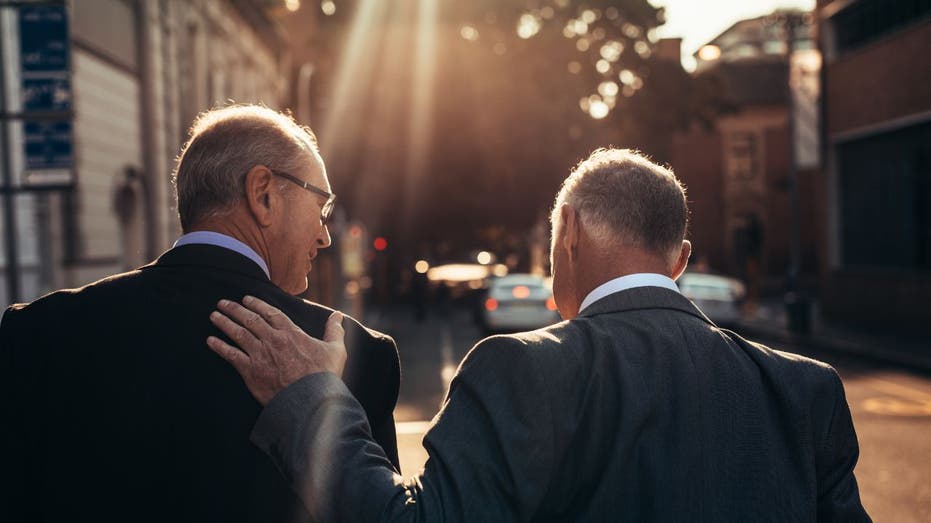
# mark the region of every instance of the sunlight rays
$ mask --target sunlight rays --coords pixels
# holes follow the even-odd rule
[[[351,120],[350,112],[354,105],[353,100],[361,96],[360,87],[368,84],[372,75],[376,56],[377,42],[371,38],[378,22],[383,19],[386,3],[380,0],[361,0],[351,25],[351,29],[345,46],[345,50],[340,59],[340,64],[330,96],[331,106],[324,121],[320,135],[321,145],[330,150],[334,149],[339,140],[344,136],[345,124]]]
[[[436,61],[438,0],[419,0],[415,49],[415,57],[412,77],[413,81],[408,130],[408,144],[406,162],[406,174],[404,181],[406,202],[402,224],[406,235],[413,224],[412,210],[419,204],[419,191],[422,184],[422,179],[427,169],[432,144],[434,87],[436,78]]]
[[[369,230],[378,230],[386,204],[401,209],[395,216],[404,231],[411,230],[420,200],[421,188],[431,157],[437,60],[439,0],[408,0],[397,2],[385,2],[378,0],[360,0],[352,19],[329,96],[329,107],[321,124],[320,142],[326,157],[356,174],[354,189],[364,201]],[[387,202],[371,196],[383,193],[392,177],[403,189],[401,202]],[[402,172],[388,171],[392,165],[402,166]],[[396,155],[399,164],[385,162]]]

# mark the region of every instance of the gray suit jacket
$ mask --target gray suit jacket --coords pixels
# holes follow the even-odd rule
[[[252,434],[253,441],[271,456],[311,512],[322,521],[742,521],[870,521],[860,502],[854,471],[859,450],[842,384],[832,367],[804,357],[774,351],[716,327],[691,302],[672,290],[643,286],[601,298],[576,319],[534,332],[488,338],[477,344],[462,363],[443,408],[423,440],[430,457],[422,474],[404,483],[369,435],[363,412],[334,374],[314,374],[278,394],[263,412]]]

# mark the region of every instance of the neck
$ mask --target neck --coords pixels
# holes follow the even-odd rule
[[[265,237],[252,221],[245,220],[237,209],[231,214],[218,217],[212,217],[204,220],[190,227],[186,232],[208,231],[223,234],[233,238],[247,245],[268,263],[269,248]]]
[[[616,278],[641,273],[653,273],[671,277],[667,262],[654,254],[635,248],[624,248],[607,251],[603,250],[592,251],[589,256],[581,256],[576,266],[575,275],[576,302],[580,305],[588,294],[601,285]]]

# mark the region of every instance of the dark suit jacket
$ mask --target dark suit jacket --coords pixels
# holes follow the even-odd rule
[[[276,522],[308,520],[308,515],[268,458],[249,442],[248,434],[261,410],[234,369],[205,346],[207,335],[220,335],[207,318],[220,298],[239,300],[248,292],[280,308],[308,334],[321,338],[330,309],[286,294],[270,282],[256,263],[233,251],[208,245],[186,245],[168,251],[152,264],[78,289],[54,292],[28,305],[15,305],[5,313],[0,331],[0,376],[3,435],[0,495],[0,521],[117,521]],[[398,464],[393,412],[399,388],[399,359],[392,339],[345,318],[349,354],[345,375],[347,384],[360,401],[373,434],[394,465]]]
[[[861,505],[854,473],[859,450],[841,380],[830,366],[800,356],[776,352],[717,328],[689,301],[670,289],[645,287],[615,293],[598,301],[576,318],[539,331],[487,338],[469,352],[451,386],[447,402],[423,440],[429,456],[424,472],[405,487],[397,483],[386,459],[371,459],[377,448],[359,427],[365,420],[350,394],[332,374],[312,374],[286,389],[265,408],[253,433],[253,440],[276,460],[313,513],[328,521],[490,521],[754,522],[869,521]],[[312,468],[324,455],[343,466],[328,471]]]

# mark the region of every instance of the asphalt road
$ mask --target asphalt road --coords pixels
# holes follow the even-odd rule
[[[806,347],[774,344],[770,347],[807,355],[832,364],[842,377],[861,447],[860,461],[856,470],[864,505],[876,522],[919,523],[931,522],[931,376],[900,367],[839,354],[818,352]],[[372,327],[390,334],[396,339],[401,356],[402,372],[401,393],[396,413],[403,473],[409,475],[417,471],[426,459],[420,440],[430,421],[440,407],[450,380],[462,358],[481,336],[467,311],[455,308],[446,316],[432,315],[423,322],[416,322],[411,312],[404,308],[388,312],[366,314],[366,320]]]

